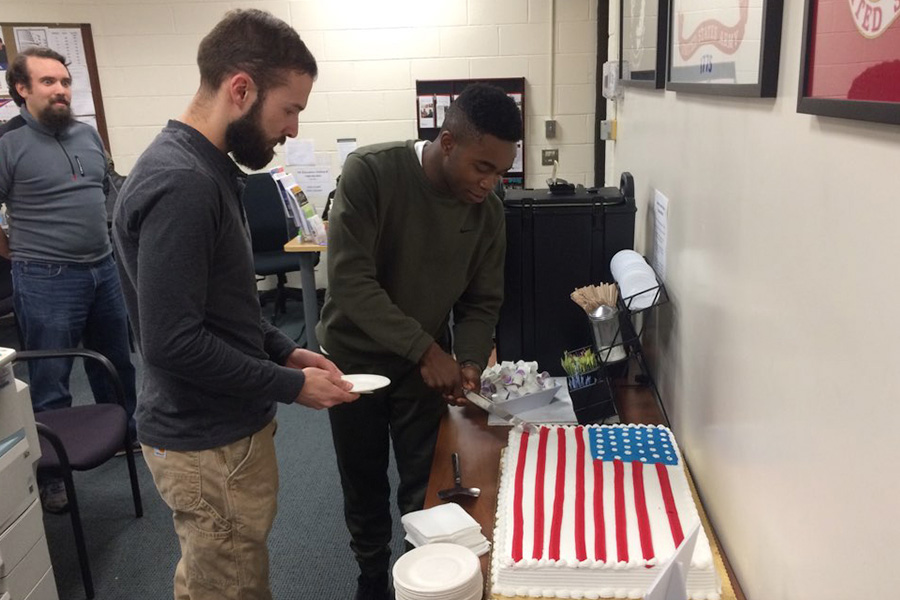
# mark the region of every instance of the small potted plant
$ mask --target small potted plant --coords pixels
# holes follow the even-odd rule
[[[567,375],[567,385],[578,424],[587,424],[596,423],[616,414],[613,391],[601,368],[600,360],[592,348],[588,347],[574,351],[566,351],[561,361],[563,367]]]

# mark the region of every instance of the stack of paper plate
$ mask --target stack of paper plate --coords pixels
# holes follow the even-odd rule
[[[483,579],[480,563],[475,553],[461,545],[445,543],[433,543],[411,550],[399,558],[393,568],[393,575],[396,600],[481,600],[483,593]]]

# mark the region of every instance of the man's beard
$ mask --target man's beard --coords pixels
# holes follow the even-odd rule
[[[259,122],[262,104],[262,97],[258,97],[248,113],[228,125],[225,134],[226,146],[233,155],[236,162],[255,170],[265,167],[274,157],[274,144],[265,138],[264,132]]]
[[[61,104],[56,101],[54,101],[43,109],[36,117],[41,124],[50,129],[56,131],[61,131],[70,125],[72,121],[72,113],[69,104]]]

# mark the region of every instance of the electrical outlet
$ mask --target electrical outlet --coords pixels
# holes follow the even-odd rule
[[[552,139],[556,137],[557,129],[557,122],[554,120],[546,120],[545,123],[545,137],[548,139]]]
[[[558,149],[542,149],[542,166],[553,166],[555,161],[558,161],[559,152]]]

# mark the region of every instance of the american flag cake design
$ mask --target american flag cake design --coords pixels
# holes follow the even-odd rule
[[[512,596],[558,598],[642,598],[662,567],[669,561],[683,538],[700,520],[672,432],[664,426],[632,425],[542,426],[533,434],[517,428],[510,431],[508,447],[503,458],[492,561],[492,590],[495,596]],[[688,595],[695,600],[718,600],[721,592],[707,535],[701,528],[687,578]]]

